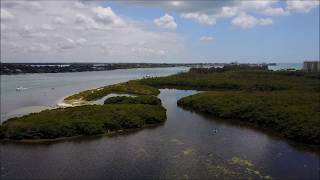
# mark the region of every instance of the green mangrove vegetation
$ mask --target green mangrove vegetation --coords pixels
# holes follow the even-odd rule
[[[216,117],[226,119],[234,119],[253,124],[259,127],[268,128],[280,133],[284,136],[298,141],[313,144],[320,144],[320,104],[319,102],[320,92],[309,92],[304,94],[297,91],[278,91],[276,92],[209,92],[201,93],[183,98],[178,101],[178,105],[182,107],[204,113],[213,115]]]
[[[154,96],[160,94],[158,89],[141,83],[137,81],[131,81],[122,83],[85,91],[70,96],[65,99],[66,102],[81,101],[87,102],[101,98],[111,93],[124,93],[141,95],[136,97],[112,97],[106,100],[104,105],[87,105],[65,108],[61,108],[34,113],[21,117],[12,118],[3,123],[0,127],[0,135],[1,139],[54,139],[64,137],[69,137],[81,135],[95,135],[110,131],[128,130],[134,128],[141,128],[148,125],[158,124],[164,122],[166,118],[166,112],[165,108],[161,106],[161,100]]]
[[[166,111],[162,106],[158,105],[134,104],[109,104],[107,105],[89,105],[65,108],[61,108],[50,110],[46,110],[38,113],[34,113],[21,117],[12,118],[2,124],[0,128],[0,135],[1,139],[13,139],[17,140],[24,139],[52,139],[64,137],[68,137],[82,135],[93,135],[102,134],[105,132],[112,131],[127,130],[135,128],[141,128],[150,125],[162,123],[166,120]]]
[[[9,120],[1,125],[1,138],[24,139],[51,138],[66,137],[78,135],[85,135],[100,134],[105,131],[118,130],[143,127],[144,125],[162,122],[166,119],[165,109],[161,105],[161,101],[156,96],[160,93],[159,88],[168,88],[208,91],[180,99],[177,104],[184,108],[216,116],[222,119],[232,119],[275,131],[288,138],[305,143],[320,144],[320,75],[300,72],[257,70],[227,69],[197,68],[186,72],[164,77],[140,79],[84,91],[67,97],[64,101],[68,103],[93,101],[102,98],[110,93],[138,95],[135,97],[112,97],[105,100],[104,105],[89,105],[60,109],[48,110]]]
[[[307,74],[299,72],[278,72],[272,71],[250,70],[239,70],[219,72],[211,71],[202,70],[195,71],[191,69],[190,72],[182,73],[170,76],[144,79],[140,80],[141,83],[151,86],[161,88],[189,89],[190,90],[232,90],[261,91],[265,91],[286,90],[290,89],[306,91],[320,91],[319,82],[319,76],[312,74]]]
[[[160,93],[158,89],[147,85],[143,84],[136,80],[132,80],[124,83],[122,83],[106,86],[94,89],[83,91],[65,98],[65,102],[70,102],[79,100],[82,101],[90,101],[99,99],[107,95],[112,93],[116,93],[120,94],[122,93],[140,95],[157,95]]]
[[[167,88],[184,89],[208,91],[192,96],[183,98],[177,102],[182,107],[204,113],[213,115],[220,118],[240,120],[242,122],[247,122],[256,126],[272,130],[279,133],[285,137],[301,142],[313,144],[320,144],[320,77],[319,73],[306,73],[299,71],[295,72],[281,71],[251,70],[219,70],[204,68],[192,69],[188,72],[165,77],[142,79],[140,82],[147,85],[159,88]]]
[[[116,97],[111,97],[105,100],[104,103],[105,104],[142,104],[157,105],[161,105],[161,100],[158,98],[154,96],[139,96],[135,97],[121,96],[114,96]]]

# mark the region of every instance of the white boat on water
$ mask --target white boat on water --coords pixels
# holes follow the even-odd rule
[[[28,89],[29,88],[25,88],[22,86],[20,86],[16,88],[16,91],[20,91]]]

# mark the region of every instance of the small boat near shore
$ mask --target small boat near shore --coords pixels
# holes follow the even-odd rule
[[[28,89],[29,88],[22,87],[24,86],[20,86],[16,88],[16,91],[20,91]]]

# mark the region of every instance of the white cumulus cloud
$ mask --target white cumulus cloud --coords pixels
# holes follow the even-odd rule
[[[214,17],[210,17],[206,14],[200,13],[185,13],[181,14],[181,17],[187,19],[193,20],[201,24],[206,25],[214,25],[216,23],[216,19]]]
[[[176,29],[177,27],[177,25],[174,19],[174,17],[168,14],[165,14],[165,15],[161,17],[154,20],[154,22],[158,27],[170,29]]]
[[[248,26],[253,27],[258,24],[263,25],[267,25],[272,24],[272,17],[279,16],[287,16],[292,14],[301,12],[306,13],[310,11],[315,8],[319,7],[319,0],[287,0],[286,3],[280,2],[283,0],[252,0],[242,1],[238,0],[216,1],[215,0],[209,1],[163,1],[152,0],[148,1],[138,1],[122,2],[125,4],[137,6],[151,6],[155,7],[160,8],[167,12],[174,12],[180,14],[180,17],[186,19],[191,20],[203,25],[212,25],[216,24],[219,20],[224,19],[231,20],[232,25],[234,20],[237,25],[242,15],[240,14],[249,14],[254,18],[249,18]],[[266,16],[259,22],[259,16]],[[236,17],[237,21],[233,19]]]
[[[209,36],[202,36],[201,38],[200,36],[200,41],[207,42],[211,42],[215,39],[213,37]]]
[[[105,6],[101,6],[101,2],[83,1],[39,1],[32,3],[36,1],[1,1],[1,58],[4,62],[25,61],[32,61],[71,62],[91,61],[100,62],[116,62],[151,61],[156,62],[165,57],[170,58],[178,57],[184,49],[184,39],[175,32],[156,32],[148,30],[143,23],[122,16],[116,12],[111,7]],[[166,15],[159,20],[165,28],[173,29],[177,26],[172,16]]]
[[[59,25],[64,24],[65,24],[65,19],[61,17],[56,17],[53,19],[53,23],[57,24],[61,24]]]
[[[306,13],[310,11],[310,10],[319,6],[320,2],[319,0],[288,0],[287,3],[287,9],[290,11],[302,13]]]
[[[252,28],[258,25],[269,25],[273,23],[272,19],[268,18],[256,18],[253,16],[249,15],[245,13],[242,13],[242,14],[236,17],[232,20],[232,24],[239,27],[243,29],[247,29]]]
[[[125,24],[125,23],[120,17],[115,14],[111,8],[112,7],[105,7],[98,6],[100,7],[96,7],[92,8],[92,10],[94,14],[95,19],[105,24],[110,24],[118,26],[124,26]]]

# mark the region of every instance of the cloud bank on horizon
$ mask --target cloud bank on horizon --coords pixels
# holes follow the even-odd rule
[[[245,62],[277,61],[282,62],[298,62],[307,59],[319,59],[319,0],[255,1],[154,1],[91,1],[15,1],[3,0],[1,4],[1,62],[8,62],[160,62],[226,62],[235,60]]]

